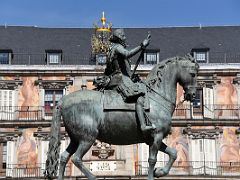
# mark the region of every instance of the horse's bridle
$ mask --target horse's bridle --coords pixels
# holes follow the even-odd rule
[[[184,103],[185,100],[186,102],[185,96],[183,100],[182,100],[176,105],[177,104],[173,102],[165,97],[159,93],[154,89],[146,83],[142,81],[142,84],[143,82],[146,86],[148,88],[163,99],[171,104],[174,108],[175,109],[179,107],[180,105]],[[167,109],[166,106],[165,108]]]
[[[173,102],[165,97],[159,93],[153,88],[149,85],[143,81],[141,82],[146,85],[147,89],[148,88],[152,91],[163,99],[168,102],[173,106],[174,106],[174,109],[176,107],[176,103]]]

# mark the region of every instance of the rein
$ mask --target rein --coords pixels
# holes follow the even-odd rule
[[[178,108],[180,105],[184,103],[185,99],[184,99],[181,101],[176,105],[176,103],[174,103],[170,100],[165,97],[159,93],[154,89],[146,83],[143,81],[141,81],[142,83],[146,85],[147,89],[148,88],[156,94],[162,98],[166,101],[169,102],[173,107],[174,105],[174,109]]]
[[[159,93],[154,89],[146,83],[142,81],[142,83],[146,85],[149,89],[162,98],[166,101],[170,103],[172,106],[176,107],[176,104],[174,103],[170,100],[165,97]]]

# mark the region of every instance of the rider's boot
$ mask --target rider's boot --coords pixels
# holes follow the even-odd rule
[[[154,124],[150,125],[152,126],[147,126],[145,122],[144,109],[144,99],[143,97],[139,97],[136,104],[136,110],[140,124],[142,132],[144,133],[148,131],[153,130],[156,128]]]

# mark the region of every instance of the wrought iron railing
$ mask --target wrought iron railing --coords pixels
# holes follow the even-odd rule
[[[202,119],[202,120],[207,119],[217,120],[228,119],[240,119],[240,105],[230,105],[226,104],[224,105],[220,104],[216,104],[204,105],[201,107],[197,107],[197,108],[189,104],[188,105],[184,104],[177,107],[173,115],[173,119],[183,119],[187,120]],[[53,112],[54,107],[46,106],[0,106],[0,123],[1,121],[16,120],[29,120],[33,121],[42,120],[51,120]]]
[[[52,118],[53,112],[54,107],[46,106],[0,106],[0,122],[3,121],[13,121],[17,120],[21,121],[34,121],[45,120],[49,120]]]
[[[36,106],[0,106],[0,121],[3,120],[40,120],[44,119],[44,107]]]
[[[13,51],[12,61],[11,59],[11,64],[20,65],[43,65],[47,64],[47,57],[46,53],[14,53]],[[96,64],[96,61],[91,55],[87,56],[80,53],[74,53],[70,54],[62,53],[60,63],[62,65],[88,64],[93,65],[91,64]],[[208,62],[219,63],[239,63],[240,61],[240,53],[214,52],[209,52],[209,58]],[[160,53],[160,57],[159,59],[160,61],[166,58],[168,58],[174,56],[173,54],[169,53]],[[177,55],[185,55],[183,54],[174,54]]]
[[[201,175],[220,176],[240,176],[240,162],[224,162],[204,161],[182,161],[180,162],[175,162],[171,169],[169,173],[169,175]],[[136,175],[147,175],[148,169],[148,162],[146,161],[139,161],[135,163],[135,171]],[[156,167],[162,167],[166,165],[167,161],[159,161],[156,163]]]
[[[47,59],[47,54],[45,53],[13,53],[12,59],[11,60],[11,64],[16,65],[46,65],[48,64]],[[92,60],[91,56],[83,56],[82,54],[78,53],[67,54],[63,53],[60,57],[61,57],[59,60],[59,65],[64,65],[87,64],[92,64],[93,60]]]
[[[203,161],[183,161],[179,162],[175,162],[170,170],[169,175],[190,176],[218,176],[240,177],[240,162],[225,162]],[[19,164],[8,164],[5,169],[1,169],[0,177],[12,177],[16,178],[33,177],[44,177],[45,164],[31,164],[27,165]],[[116,165],[116,168],[111,171],[102,169],[100,171],[96,172],[91,169],[91,161],[86,161],[84,163],[88,169],[96,175],[105,176],[115,174],[115,176],[121,175],[122,171],[121,166],[125,164],[120,164],[120,166]],[[148,161],[139,161],[135,163],[135,174],[128,174],[134,176],[146,176],[148,172]],[[65,170],[65,176],[82,176],[83,174],[79,172],[76,174],[72,174],[72,165],[68,164]],[[159,161],[156,163],[156,167],[164,167],[168,161]],[[119,167],[120,169],[119,174],[118,171]]]
[[[240,105],[236,104],[235,105],[231,104],[207,104],[200,106],[197,107],[190,104],[183,104],[185,105],[181,105],[176,108],[173,117],[173,119],[218,119],[216,120],[223,119],[240,119]]]
[[[3,177],[12,177],[16,178],[33,177],[43,177],[44,175],[45,167],[45,163],[40,163],[36,164],[8,164],[6,165],[6,169],[2,169],[0,175]],[[71,165],[69,164],[67,164],[65,171],[65,176],[71,176]]]

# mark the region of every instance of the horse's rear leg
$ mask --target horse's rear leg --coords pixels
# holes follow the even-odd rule
[[[90,139],[92,140],[86,139],[82,139],[79,143],[77,150],[74,155],[72,159],[72,161],[76,167],[78,167],[84,174],[89,180],[96,180],[96,177],[83,165],[82,158],[90,148],[95,141],[95,139]]]
[[[72,141],[70,141],[70,143],[65,151],[61,154],[60,159],[60,164],[59,173],[58,180],[62,180],[64,178],[64,174],[67,162],[68,162],[70,158],[76,151],[78,146],[77,145],[77,144]]]
[[[172,166],[174,162],[177,158],[177,151],[174,149],[169,147],[164,143],[162,142],[160,147],[160,151],[161,151],[169,155],[169,160],[166,165],[162,168],[157,168],[155,171],[155,175],[158,177],[167,175],[169,173],[170,169]]]

